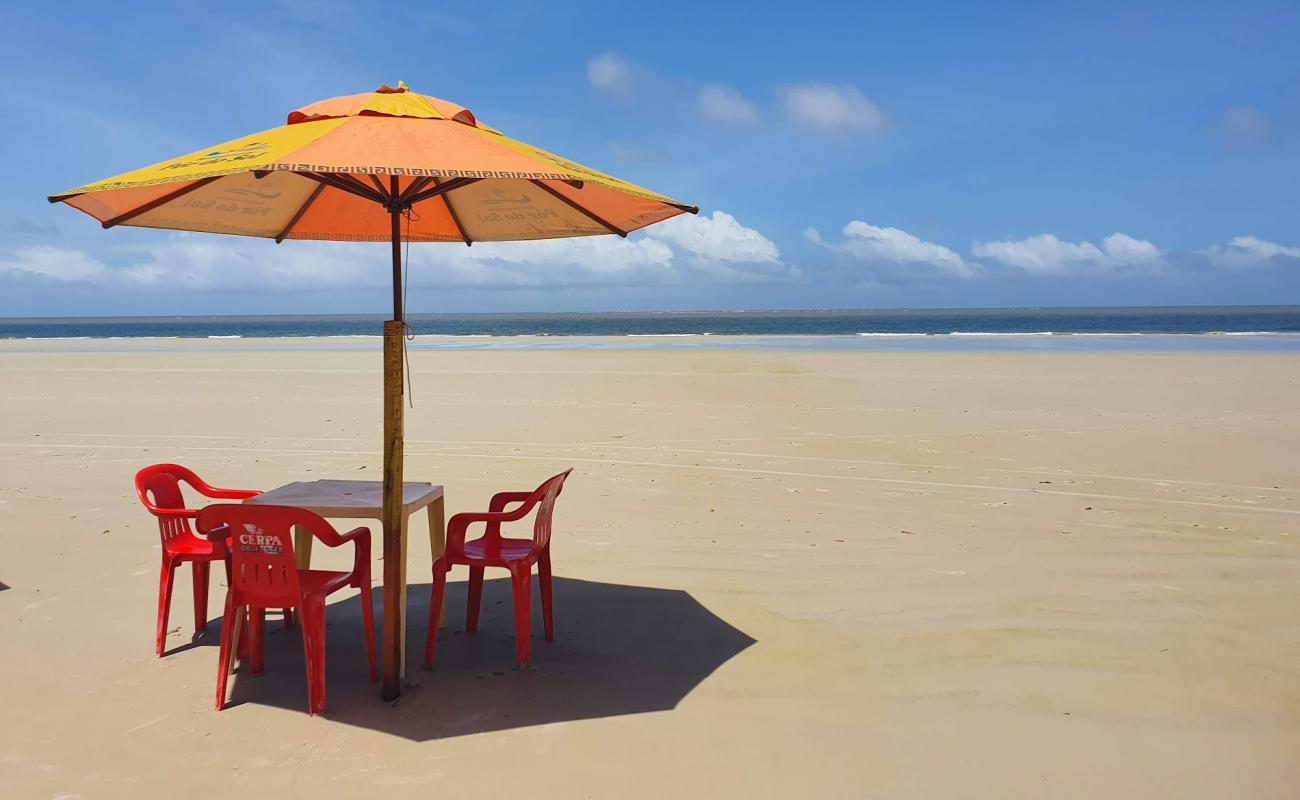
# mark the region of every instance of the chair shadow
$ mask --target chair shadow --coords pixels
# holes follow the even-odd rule
[[[466,583],[448,584],[448,625],[439,633],[437,670],[422,669],[430,589],[428,584],[408,586],[407,669],[401,697],[391,704],[380,701],[378,683],[369,683],[357,595],[327,607],[327,719],[419,741],[560,722],[673,709],[713,671],[757,641],[719,618],[684,591],[604,583],[558,577],[554,579],[555,637],[550,643],[543,638],[539,600],[534,590],[532,669],[515,670],[511,593],[508,579],[486,580],[478,632],[465,634]],[[250,702],[306,713],[306,683],[300,631],[268,618],[264,672],[253,676],[243,664],[232,677],[227,708]],[[219,643],[219,619],[202,636],[175,651]],[[376,628],[379,632],[380,591],[375,589]]]

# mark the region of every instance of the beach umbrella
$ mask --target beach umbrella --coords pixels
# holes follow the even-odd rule
[[[290,112],[285,125],[238,138],[131,172],[49,196],[99,220],[105,228],[125,226],[195,231],[266,238],[391,242],[393,317],[383,327],[383,439],[384,629],[383,695],[390,700],[399,692],[401,611],[401,493],[403,466],[403,339],[402,242],[460,242],[512,241],[627,233],[697,209],[501,134],[460,105],[413,92],[400,82],[398,86],[316,102]]]

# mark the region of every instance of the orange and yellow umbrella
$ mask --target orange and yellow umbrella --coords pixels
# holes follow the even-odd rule
[[[362,241],[390,241],[390,208],[395,202],[414,211],[402,234],[404,240],[446,242],[506,241],[626,233],[697,209],[508,137],[477,120],[469,110],[449,102],[412,92],[399,82],[398,87],[317,102],[289,113],[287,124],[51,196],[100,220],[106,228],[119,225],[209,232],[268,238]]]
[[[402,458],[402,336],[405,326],[402,298],[401,242],[451,242],[510,241],[627,233],[698,209],[516,140],[483,123],[465,107],[411,91],[400,81],[397,87],[316,102],[290,112],[285,125],[235,139],[150,166],[50,196],[99,220],[105,228],[125,226],[196,231],[267,238],[391,242],[394,319],[384,325],[384,697],[396,697],[403,651],[401,513]]]

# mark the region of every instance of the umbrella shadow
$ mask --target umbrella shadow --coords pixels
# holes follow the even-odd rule
[[[327,719],[419,741],[568,721],[671,710],[714,671],[757,641],[716,616],[685,591],[554,578],[555,640],[543,639],[540,607],[534,590],[532,669],[515,671],[512,613],[509,582],[505,579],[485,581],[479,631],[465,634],[466,583],[448,585],[448,626],[439,633],[437,670],[421,669],[430,591],[429,584],[408,587],[407,672],[400,700],[386,704],[379,699],[379,685],[368,681],[358,596],[327,607]],[[252,676],[242,664],[230,683],[227,708],[247,704],[268,705],[306,713],[306,688],[300,632],[267,620],[266,672]],[[215,644],[219,635],[220,621],[216,625],[201,641]],[[378,611],[379,591],[373,596]]]

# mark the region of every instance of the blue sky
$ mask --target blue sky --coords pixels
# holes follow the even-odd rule
[[[287,243],[101,227],[72,209],[46,205],[44,195],[281,123],[286,112],[309,101],[405,80],[413,89],[453,100],[513,136],[701,206],[701,217],[617,239],[512,247],[413,246],[411,311],[462,311],[1270,303],[1300,303],[1300,3],[672,3],[362,3],[289,1],[210,6],[118,3],[8,4],[0,17],[9,34],[0,55],[0,136],[7,176],[0,188],[0,315],[376,312],[385,311],[386,250],[384,246]]]

